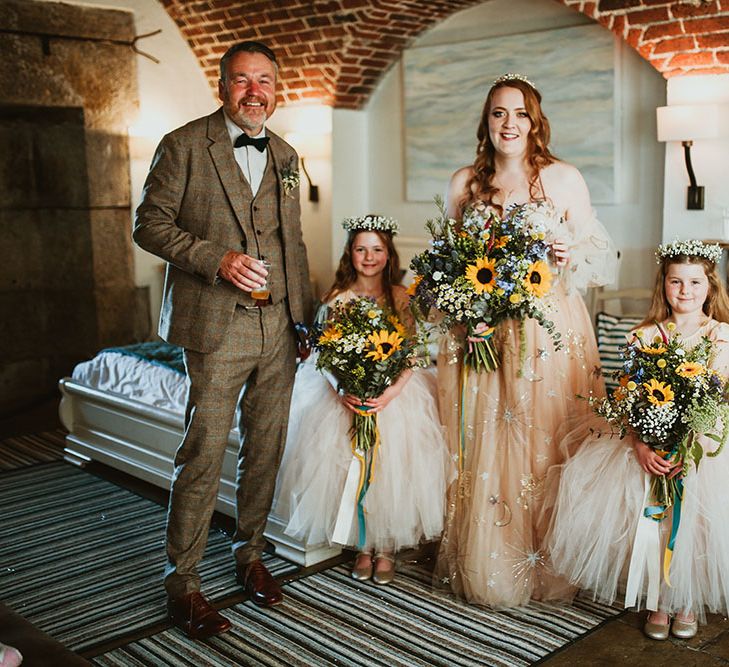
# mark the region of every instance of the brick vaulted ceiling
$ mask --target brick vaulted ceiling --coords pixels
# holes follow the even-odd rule
[[[340,108],[361,109],[386,71],[399,59],[401,52],[423,32],[456,12],[489,0],[161,0],[197,57],[212,87],[217,90],[219,57],[235,42],[247,39],[263,40],[275,49],[281,62],[280,104],[315,102]],[[678,75],[729,73],[729,0],[689,0],[681,2],[666,2],[662,0],[557,0],[595,20],[622,38],[667,78]]]

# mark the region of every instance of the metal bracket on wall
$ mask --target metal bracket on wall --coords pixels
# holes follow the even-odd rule
[[[44,56],[50,56],[51,52],[50,43],[52,39],[63,40],[86,41],[111,44],[131,47],[134,52],[153,61],[155,63],[159,65],[160,61],[152,55],[138,49],[137,44],[138,40],[153,36],[162,32],[162,29],[136,36],[132,41],[83,36],[67,35],[14,29],[0,28],[0,34],[9,34],[38,37],[41,41]]]

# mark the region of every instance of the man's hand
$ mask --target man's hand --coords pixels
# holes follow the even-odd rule
[[[266,282],[267,271],[258,260],[243,253],[232,251],[228,251],[224,256],[218,270],[218,275],[238,288],[244,291],[249,292],[258,287],[262,287]]]

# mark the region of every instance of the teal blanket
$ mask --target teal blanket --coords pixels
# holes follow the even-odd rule
[[[183,359],[183,348],[160,341],[153,341],[109,348],[105,348],[102,352],[113,352],[142,359],[152,364],[170,368],[176,372],[185,375],[185,371]]]

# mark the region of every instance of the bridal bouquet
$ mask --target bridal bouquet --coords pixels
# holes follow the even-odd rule
[[[412,289],[415,305],[422,314],[433,308],[444,314],[443,327],[448,328],[458,324],[465,326],[467,347],[464,363],[477,371],[497,369],[499,363],[491,339],[496,325],[507,319],[523,320],[532,317],[548,330],[558,350],[560,346],[560,335],[545,315],[545,297],[551,292],[553,277],[548,262],[549,245],[545,240],[547,229],[547,218],[542,204],[530,203],[509,207],[503,217],[481,202],[466,210],[460,223],[446,216],[442,200],[435,199],[441,213],[440,219],[427,221],[426,226],[432,237],[429,249],[414,257],[410,265],[417,277]],[[525,347],[524,333],[522,328],[522,355]]]
[[[377,397],[395,381],[403,370],[411,366],[416,353],[416,340],[409,337],[398,317],[382,308],[373,299],[360,298],[344,303],[335,304],[313,344],[318,351],[317,368],[331,372],[337,380],[341,391],[358,397],[363,400]],[[373,447],[375,440],[376,421],[363,404],[360,414],[353,415],[353,433],[355,440],[355,449],[366,451]]]
[[[593,403],[594,410],[616,428],[621,438],[631,432],[665,458],[682,464],[684,476],[692,464],[697,468],[704,455],[711,457],[718,455],[725,443],[729,430],[729,403],[727,399],[727,380],[708,366],[712,351],[712,343],[705,338],[691,350],[686,350],[679,335],[670,335],[676,327],[670,322],[666,331],[660,326],[660,335],[648,342],[640,330],[622,352],[623,368],[613,373],[618,384],[609,397]],[[668,509],[680,490],[682,474],[669,480],[665,476],[655,477],[652,481],[652,496],[656,506]],[[697,438],[703,435],[718,443],[716,451],[706,452]]]

